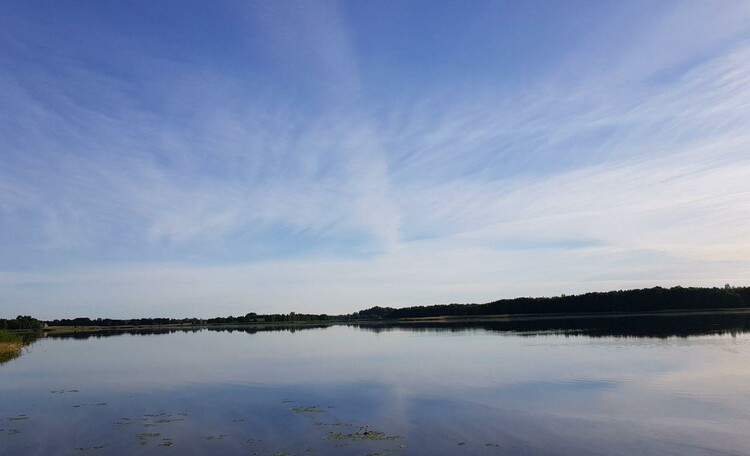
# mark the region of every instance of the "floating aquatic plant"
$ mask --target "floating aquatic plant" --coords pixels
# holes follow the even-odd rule
[[[306,406],[304,407],[295,407],[291,409],[293,412],[298,413],[321,413],[324,411],[317,406]]]
[[[162,443],[158,444],[158,446],[163,447],[172,447],[174,444],[175,443],[171,440],[173,439],[164,439],[163,438]]]
[[[159,433],[140,433],[136,435],[136,436],[140,442],[140,445],[146,445],[150,440],[155,439],[161,436],[161,434]]]
[[[97,445],[99,446],[85,447],[81,447],[75,449],[78,451],[83,451],[98,450],[103,449],[108,447],[108,445]]]
[[[205,437],[204,440],[210,441],[215,440],[222,440],[226,437],[228,437],[228,435],[226,434],[220,434],[218,435],[210,435]]]
[[[387,440],[395,440],[404,438],[399,436],[388,436],[383,432],[371,430],[365,430],[364,432],[348,433],[349,434],[338,432],[330,432],[324,439],[331,440],[374,440],[378,441]]]

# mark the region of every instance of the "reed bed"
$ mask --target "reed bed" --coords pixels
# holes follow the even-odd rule
[[[19,356],[24,345],[22,338],[16,334],[6,331],[0,330],[0,362],[4,362]]]

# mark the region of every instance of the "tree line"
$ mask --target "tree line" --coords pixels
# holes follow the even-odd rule
[[[65,327],[86,326],[112,327],[119,326],[195,326],[209,324],[236,325],[262,323],[285,323],[314,322],[325,323],[334,321],[375,320],[452,316],[566,314],[647,312],[677,310],[686,311],[743,308],[750,308],[750,287],[731,287],[727,285],[722,288],[677,287],[667,288],[658,287],[643,289],[594,292],[577,295],[564,295],[552,297],[523,297],[499,300],[483,304],[446,304],[398,308],[377,306],[347,315],[307,314],[292,312],[285,314],[259,314],[252,312],[240,316],[217,317],[208,319],[190,318],[147,318],[119,319],[82,317],[69,319],[57,319],[44,322],[29,316],[19,316],[14,319],[0,319],[0,329],[15,330],[39,330],[46,324]]]
[[[233,317],[235,316],[213,318],[206,320],[206,323],[215,324],[236,324],[259,323],[274,323],[297,322],[324,322],[329,321],[333,318],[326,314],[303,314],[292,312],[285,314],[258,314],[250,312],[244,316]]]
[[[742,312],[725,312],[703,313],[680,312],[661,316],[655,318],[647,314],[639,313],[625,314],[613,319],[605,314],[590,315],[585,318],[571,318],[567,316],[536,318],[470,319],[383,320],[365,320],[349,323],[351,326],[378,333],[399,330],[419,332],[468,332],[478,330],[503,333],[512,332],[524,336],[544,334],[560,334],[570,337],[582,336],[591,337],[655,338],[686,337],[705,335],[733,335],[750,333],[750,313]]]
[[[0,319],[0,330],[30,330],[37,331],[42,329],[45,323],[30,316],[19,316],[14,319]]]
[[[217,317],[208,319],[188,318],[177,319],[173,318],[145,318],[123,319],[97,318],[80,317],[71,319],[57,319],[46,322],[51,326],[71,327],[78,326],[99,326],[103,327],[126,326],[159,326],[176,325],[187,326],[209,324],[237,324],[260,323],[298,322],[329,321],[331,317],[325,314],[303,314],[292,312],[288,314],[257,314],[252,312],[242,316]]]
[[[643,312],[679,310],[684,311],[750,307],[750,287],[731,287],[727,285],[723,288],[674,287],[670,288],[654,287],[654,288],[587,293],[579,295],[564,295],[552,297],[524,297],[509,299],[503,299],[483,304],[448,304],[424,306],[415,306],[397,309],[386,307],[375,307],[358,312],[359,318],[374,318],[387,319],[459,316],[542,314],[579,314],[609,312],[614,313]]]

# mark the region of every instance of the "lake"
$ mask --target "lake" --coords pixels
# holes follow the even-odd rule
[[[217,328],[194,330],[161,330],[45,337],[30,345],[22,356],[0,366],[0,455],[127,455],[132,454],[319,455],[750,455],[750,327],[746,313],[731,316],[643,317],[440,323],[401,325],[339,325],[303,328]]]

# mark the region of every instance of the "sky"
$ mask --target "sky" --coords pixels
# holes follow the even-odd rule
[[[46,319],[81,316],[123,318],[149,316],[202,317],[264,313],[348,313],[376,305],[396,307],[659,286],[750,285],[750,10],[748,1],[407,1],[44,1],[0,2],[0,317],[29,314]]]

